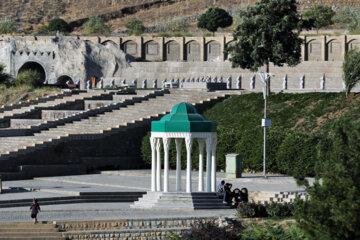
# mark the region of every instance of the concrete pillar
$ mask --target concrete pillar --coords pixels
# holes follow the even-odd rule
[[[140,37],[140,44],[138,44],[139,46],[139,50],[138,57],[141,59],[145,59],[144,50],[143,51],[144,47],[144,41],[143,37]]]
[[[204,190],[203,185],[203,162],[204,144],[204,140],[202,139],[198,139],[199,149],[199,168],[198,185],[198,191],[201,192]]]
[[[161,138],[158,138],[156,142],[157,162],[156,165],[156,191],[161,191]]]
[[[306,40],[307,42],[306,36],[302,36],[304,37],[300,37],[303,39],[303,43],[301,45],[301,59],[302,61],[306,61],[306,57],[307,53],[305,52],[307,51],[306,44]]]
[[[160,60],[163,61],[164,61],[165,57],[165,50],[164,37],[161,37],[158,43],[159,45],[159,52]]]
[[[185,55],[184,57],[185,49],[185,38],[183,37],[182,36],[179,44],[180,46],[180,54],[179,59],[182,63],[185,59],[184,60]]]
[[[224,62],[226,59],[226,55],[224,51],[225,51],[226,41],[226,40],[225,36],[222,36],[220,40],[220,49],[222,56],[221,54],[222,58],[221,56],[222,59],[220,60]]]
[[[193,139],[190,137],[186,137],[188,138],[185,138],[186,147],[187,151],[187,162],[186,179],[186,192],[190,193],[192,191],[191,180],[191,167],[192,169],[191,162],[191,157],[192,145]]]
[[[151,172],[151,191],[156,191],[156,138],[152,137],[151,136],[150,140],[152,155]]]
[[[164,152],[164,192],[168,192],[169,190],[169,152],[170,138],[163,138]]]
[[[341,51],[342,49],[341,54],[341,58],[343,61],[347,50],[347,37],[345,34],[341,39]]]
[[[212,152],[211,159],[211,190],[212,192],[216,192],[216,154],[217,138],[213,138],[212,145],[212,149],[211,154]]]
[[[212,140],[211,138],[207,138],[206,141],[206,175],[206,192],[211,192],[211,154],[212,144]]]
[[[179,192],[181,191],[181,155],[182,145],[183,139],[179,138],[178,138],[176,139],[175,139],[177,155],[176,164],[176,191]]]
[[[206,47],[205,41],[205,37],[202,37],[200,43],[200,61],[202,62],[206,61],[205,54],[205,45]]]
[[[322,47],[322,61],[327,61],[327,40],[326,36],[323,36]]]

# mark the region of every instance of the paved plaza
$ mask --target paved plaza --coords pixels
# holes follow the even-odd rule
[[[98,174],[69,176],[36,178],[32,180],[10,181],[3,182],[3,194],[0,195],[0,201],[38,198],[41,205],[41,198],[52,198],[70,196],[76,196],[83,192],[136,192],[149,191],[151,186],[151,174],[150,170],[123,170],[121,171],[104,171]],[[130,209],[131,203],[79,203],[75,204],[49,205],[41,206],[42,210],[39,216],[39,220],[48,221],[81,220],[126,219],[180,217],[197,217],[232,216],[236,214],[235,209],[225,210],[184,210],[180,211],[138,210]],[[243,174],[243,178],[233,179],[226,179],[224,173],[217,173],[217,181],[220,182],[223,178],[228,182],[233,183],[234,188],[238,188],[247,187],[249,191],[286,192],[298,191],[303,192],[303,188],[297,186],[295,181],[292,177],[278,176],[270,176],[266,179],[259,175]],[[14,207],[10,208],[0,208],[0,222],[21,222],[30,220],[28,207]],[[170,191],[175,191],[175,171],[170,171]],[[198,172],[192,172],[193,175],[192,180],[193,190],[197,189],[197,176]],[[185,188],[185,170],[182,173],[182,187]]]

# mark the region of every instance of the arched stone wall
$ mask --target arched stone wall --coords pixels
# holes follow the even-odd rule
[[[347,49],[349,50],[357,48],[359,51],[360,49],[360,40],[355,39],[351,39],[347,44]]]
[[[157,41],[150,40],[144,44],[144,53],[143,55],[145,60],[148,61],[160,60],[160,48],[159,43],[155,42]]]
[[[125,53],[135,57],[138,55],[138,44],[135,42],[131,40],[130,40],[128,41],[127,41],[123,43],[123,47],[122,49]]]
[[[24,63],[23,63],[21,67],[18,69],[17,74],[17,75],[22,72],[25,71],[30,70],[38,72],[40,76],[41,81],[44,82],[46,80],[47,76],[46,71],[43,65],[35,61],[28,61]]]
[[[187,61],[199,61],[201,60],[201,56],[200,45],[197,41],[193,40],[187,42],[185,46],[185,50],[184,59]]]
[[[342,54],[342,46],[341,42],[335,39],[328,41],[326,48],[327,47],[326,51],[327,53],[326,60],[331,61],[340,61],[343,59]]]
[[[235,45],[235,41],[231,41],[229,42],[225,45],[225,49],[230,46],[231,46]],[[231,54],[228,54],[224,53],[225,55],[225,59],[224,57],[225,61],[229,61],[231,56]]]
[[[307,51],[307,55],[306,60],[311,61],[321,61],[322,59],[322,46],[321,42],[314,39],[309,41],[308,41],[306,45]]]
[[[165,44],[165,52],[164,56],[166,61],[180,61],[180,44],[177,42],[173,40],[171,40]]]
[[[206,45],[205,60],[208,61],[213,61],[217,62],[221,61],[221,57],[222,55],[221,51],[221,47],[220,43],[214,40],[209,42]]]
[[[110,40],[107,40],[103,42],[100,44],[107,46],[105,45],[111,44],[117,47],[119,47],[118,44],[117,45],[114,41]]]

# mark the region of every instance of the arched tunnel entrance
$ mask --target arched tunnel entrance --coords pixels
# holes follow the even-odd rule
[[[38,72],[40,76],[41,82],[42,84],[46,79],[46,74],[44,69],[39,63],[35,62],[26,62],[26,63],[22,65],[18,71],[18,74],[25,71],[30,70]]]
[[[63,76],[58,77],[57,82],[58,85],[66,85],[69,80],[70,85],[71,84],[75,84],[74,83],[71,77],[70,77],[66,75],[61,75]]]

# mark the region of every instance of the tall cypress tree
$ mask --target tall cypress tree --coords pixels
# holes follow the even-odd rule
[[[226,51],[231,55],[232,67],[239,67],[253,71],[257,71],[261,67],[265,65],[267,74],[269,71],[269,64],[272,63],[277,66],[282,66],[287,63],[290,66],[294,66],[301,62],[301,46],[302,40],[299,36],[301,29],[302,22],[297,11],[297,5],[296,0],[261,0],[252,7],[248,7],[246,10],[240,11],[239,16],[238,24],[234,30],[233,34],[235,42],[234,46],[229,46]],[[270,91],[270,81],[268,87],[268,94]]]

